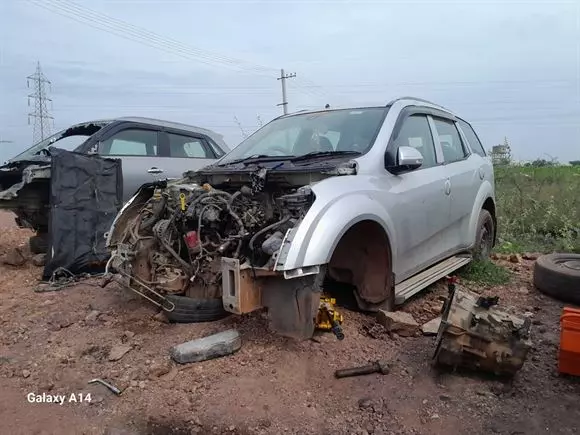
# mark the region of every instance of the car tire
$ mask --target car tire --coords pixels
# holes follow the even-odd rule
[[[555,253],[547,255],[541,256],[537,259],[534,267],[533,280],[535,287],[540,291],[545,294],[561,301],[580,305],[580,254],[560,253]]]
[[[229,315],[223,307],[223,303],[221,298],[205,299],[190,298],[190,297],[174,295],[167,295],[166,298],[176,306],[172,311],[164,311],[168,320],[173,323],[197,323],[214,321],[222,319]]]
[[[484,209],[483,208],[480,212],[477,225],[475,244],[472,251],[473,258],[476,260],[483,260],[488,259],[493,248],[495,236],[495,224],[492,216],[490,212]]]
[[[48,234],[38,234],[29,238],[29,247],[32,254],[44,254],[48,252]]]

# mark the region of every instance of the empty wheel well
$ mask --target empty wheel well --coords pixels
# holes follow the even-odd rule
[[[496,209],[495,204],[492,198],[488,197],[485,201],[482,207],[482,209],[484,209],[488,211],[491,215],[493,220],[494,226],[494,234],[493,243],[495,247],[497,232],[497,226]]]
[[[390,244],[387,234],[381,225],[374,221],[366,220],[354,225],[344,234],[335,249],[328,266],[328,274],[331,279],[340,282],[350,284],[356,287],[356,293],[359,309],[370,310],[376,305],[387,303],[394,297],[391,293],[393,283],[392,274],[392,258]]]

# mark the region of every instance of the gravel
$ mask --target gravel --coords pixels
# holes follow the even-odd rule
[[[155,320],[156,309],[132,293],[112,285],[103,290],[90,280],[51,294],[32,292],[42,269],[29,263],[19,267],[0,265],[0,411],[3,433],[74,434],[326,434],[489,434],[536,433],[571,434],[580,431],[580,381],[557,374],[560,304],[542,295],[530,286],[532,260],[522,259],[520,264],[496,259],[504,266],[518,269],[509,285],[492,288],[460,283],[485,296],[499,295],[501,305],[513,305],[520,312],[530,311],[541,325],[532,327],[533,352],[521,371],[510,381],[469,373],[440,371],[431,365],[434,338],[390,335],[369,315],[343,310],[345,339],[339,342],[331,333],[321,333],[313,340],[298,343],[272,334],[262,313],[229,317],[217,322],[198,324],[167,324]],[[230,329],[239,331],[244,345],[234,355],[180,366],[168,358],[171,346]],[[446,295],[445,286],[440,283],[402,307],[421,324],[439,315],[440,297]],[[362,365],[381,359],[389,361],[392,367],[390,375],[375,374],[338,380],[333,377],[336,369]],[[10,216],[0,212],[0,253],[25,242],[31,232],[14,228]],[[92,394],[93,403],[31,404],[25,398],[29,394]],[[97,376],[124,390],[117,397],[101,385],[86,384]],[[132,347],[119,360],[109,361],[108,356],[116,346]],[[86,317],[94,310],[102,313],[94,319]]]

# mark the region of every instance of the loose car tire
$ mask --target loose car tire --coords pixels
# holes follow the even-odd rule
[[[564,302],[568,302],[580,305],[580,254],[555,253],[553,254],[545,255],[538,258],[535,263],[533,279],[535,287],[543,293]]]
[[[32,254],[43,254],[47,253],[48,249],[48,234],[41,234],[39,235],[31,236],[29,240],[29,247]]]
[[[230,314],[224,310],[221,298],[207,299],[197,299],[183,296],[171,295],[167,295],[167,299],[172,302],[175,306],[174,310],[169,312],[165,311],[166,316],[170,322],[179,323],[196,323],[214,321],[222,319]]]
[[[479,216],[477,225],[475,245],[473,249],[473,257],[477,260],[484,260],[488,258],[491,253],[493,246],[495,234],[495,226],[493,218],[489,211],[482,209]]]

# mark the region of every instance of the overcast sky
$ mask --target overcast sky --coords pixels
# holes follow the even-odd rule
[[[432,100],[457,112],[473,124],[488,149],[507,138],[517,159],[558,157],[561,162],[580,158],[580,1],[421,1],[247,1],[97,0],[72,2],[67,0],[0,0],[0,139],[14,142],[0,144],[0,160],[4,160],[32,144],[32,127],[27,122],[27,76],[33,74],[38,60],[51,84],[53,131],[85,120],[135,115],[179,121],[210,128],[223,134],[231,147],[242,140],[242,130],[252,132],[259,122],[258,116],[265,122],[280,114],[280,82],[275,79],[281,67],[298,75],[288,81],[289,110],[365,104],[383,104],[397,96],[412,95]]]

